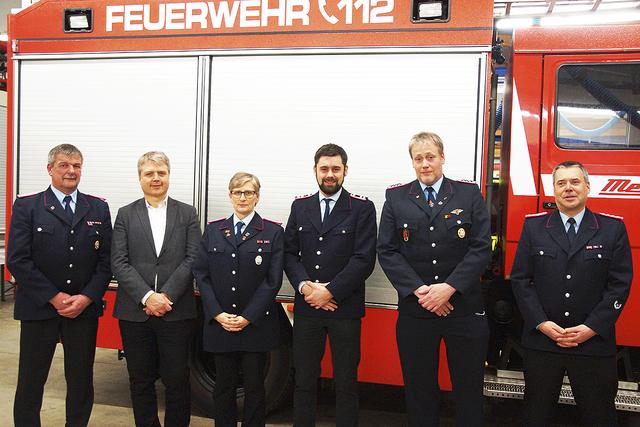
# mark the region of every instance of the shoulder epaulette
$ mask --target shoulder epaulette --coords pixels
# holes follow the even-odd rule
[[[224,218],[221,218],[209,221],[208,224],[210,224],[214,223],[219,222],[226,219],[227,218],[222,217]]]
[[[617,219],[622,221],[624,218],[624,217],[616,215],[600,212],[597,214],[611,218]]]
[[[313,192],[312,194],[301,195],[295,196],[295,200],[304,199],[308,198],[312,196],[313,196]]]
[[[263,220],[277,225],[280,226],[282,225],[282,222],[280,221],[273,220],[266,218],[262,218]]]
[[[536,213],[526,214],[525,216],[526,218],[530,218],[543,216],[548,214],[550,212],[538,212],[540,213]]]
[[[410,184],[408,183],[396,183],[398,184],[394,184],[388,187],[387,186],[387,190],[400,188],[405,186]]]
[[[476,181],[465,179],[457,179],[454,181],[467,184],[471,184],[478,185]]]
[[[106,203],[107,201],[107,199],[105,197],[94,195],[83,193],[86,196],[98,199]]]
[[[36,195],[40,193],[41,192],[32,192],[34,193],[20,194],[15,197],[22,199],[20,198],[24,198]]]
[[[367,201],[369,199],[365,196],[349,193],[350,197],[363,201]]]

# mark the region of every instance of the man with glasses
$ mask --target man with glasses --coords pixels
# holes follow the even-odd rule
[[[341,427],[358,425],[357,369],[360,359],[361,318],[364,314],[365,281],[372,272],[375,264],[376,218],[374,204],[364,197],[351,194],[342,187],[347,171],[347,155],[343,148],[333,143],[320,146],[315,155],[313,169],[320,190],[314,194],[297,198],[293,203],[285,232],[285,271],[295,290],[295,302],[293,340],[295,379],[294,402],[294,427],[315,426],[316,410],[317,382],[320,375],[320,365],[328,335],[330,343],[336,394],[336,426]]]

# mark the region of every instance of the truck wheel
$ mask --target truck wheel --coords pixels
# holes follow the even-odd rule
[[[216,376],[213,354],[202,350],[202,335],[200,327],[193,336],[190,358],[191,397],[194,405],[209,417],[213,417],[213,404],[212,393]],[[290,396],[293,380],[291,345],[285,342],[269,353],[265,372],[266,412],[268,413],[276,409]],[[242,413],[244,394],[244,389],[240,386],[237,390],[237,398],[239,413]]]

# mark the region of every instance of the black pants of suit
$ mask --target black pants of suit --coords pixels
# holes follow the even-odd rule
[[[192,320],[165,321],[161,318],[152,316],[144,322],[119,321],[130,382],[130,389],[136,427],[160,427],[157,411],[157,402],[155,382],[159,376],[165,387],[165,427],[179,427],[188,426],[190,421],[190,390],[188,360],[188,352],[192,330]]]
[[[243,427],[265,427],[265,401],[264,372],[267,359],[267,352],[230,352],[226,353],[215,353],[214,358],[216,370],[216,382],[213,393],[215,427],[237,427],[238,411],[236,401],[236,391],[240,381],[240,372],[242,372],[244,394]]]
[[[94,397],[93,382],[93,369],[98,321],[97,318],[81,318],[71,319],[63,317],[58,317],[53,319],[21,322],[19,367],[18,380],[14,404],[14,422],[16,427],[40,427],[40,414],[43,398],[44,386],[46,382],[57,343],[61,340],[64,350],[64,367],[67,386],[66,405],[66,427],[87,426],[92,409]]]
[[[439,351],[441,339],[445,341],[449,370],[452,383],[452,393],[456,407],[456,425],[460,427],[483,426],[483,400],[484,364],[487,350],[489,331],[485,315],[474,314],[458,317],[422,318],[406,316],[401,313],[396,324],[396,335],[405,386],[405,397],[407,409],[408,425],[412,427],[439,426],[439,414],[440,392],[438,381]]]
[[[320,362],[324,354],[326,339],[328,334],[332,358],[333,372],[336,394],[336,427],[358,426],[359,398],[357,388],[357,371],[360,359],[361,319],[328,319],[300,316],[296,316],[294,321],[293,336],[293,347],[295,378],[294,401],[294,427],[308,427],[315,426],[317,393],[317,385],[321,370]]]
[[[582,419],[582,425],[597,427],[613,427],[618,426],[615,405],[615,398],[618,386],[617,377],[617,365],[615,356],[600,357],[596,356],[585,356],[539,351],[527,349],[525,353],[524,365],[525,389],[525,425],[532,427],[542,427],[550,425],[558,400],[565,372],[569,378],[573,394]]]

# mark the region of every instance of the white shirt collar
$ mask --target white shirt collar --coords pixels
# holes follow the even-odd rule
[[[237,223],[241,221],[244,223],[244,227],[251,223],[252,220],[255,215],[255,211],[253,211],[243,219],[238,218],[236,214],[234,212],[233,218],[233,222],[234,228],[236,227]]]
[[[442,175],[436,182],[431,185],[435,192],[436,197],[441,187],[442,183],[443,183],[444,175]],[[420,184],[423,192],[425,191],[428,186],[420,181],[419,182]]]
[[[166,208],[168,199],[168,195],[164,200],[160,202],[156,208],[155,208],[145,199],[145,203],[147,208],[153,209],[157,209]]]
[[[64,193],[57,189],[52,185],[51,184],[50,188],[60,203],[64,208],[63,201],[64,197],[68,195]],[[78,191],[76,188],[70,195],[72,200],[72,204],[75,205],[77,201],[77,197]]]
[[[322,203],[325,198],[327,198],[332,200],[335,202],[337,202],[340,196],[343,189],[344,188],[340,188],[340,190],[334,194],[330,196],[326,196],[321,192],[323,191],[319,191],[319,202]]]
[[[573,217],[576,222],[576,231],[579,229],[580,225],[585,213],[586,209],[584,207],[583,210],[574,216]],[[567,220],[571,217],[559,211],[563,225],[565,226],[565,230],[569,229],[568,228]]]

